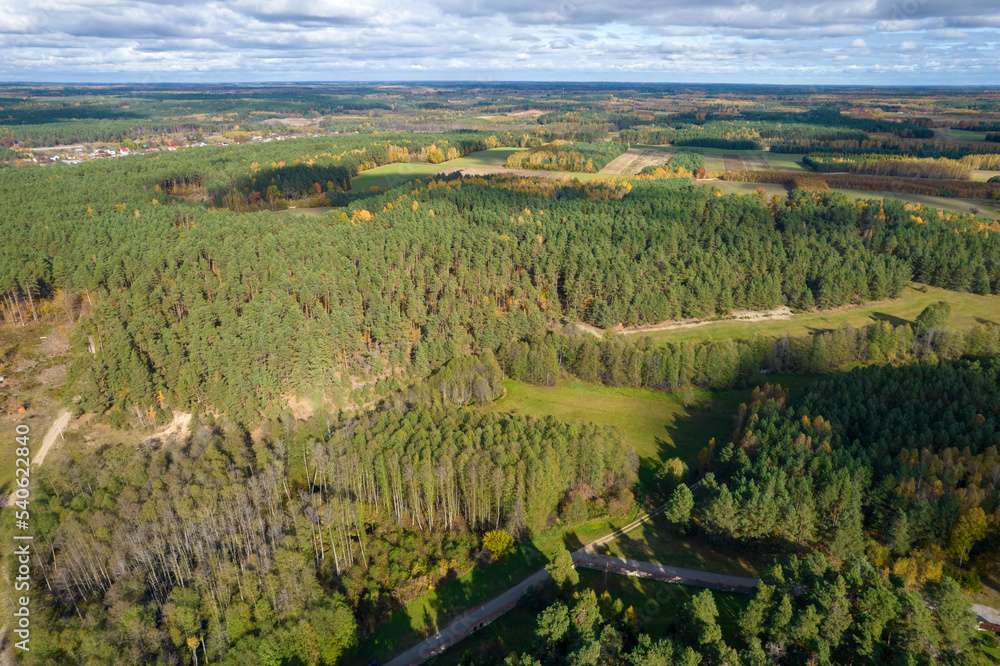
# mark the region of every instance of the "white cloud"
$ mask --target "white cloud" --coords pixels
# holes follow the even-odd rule
[[[9,0],[0,7],[0,80],[137,80],[149,75],[168,80],[247,80],[316,79],[318,71],[342,78],[391,78],[393,73],[475,79],[501,72],[516,80],[519,72],[543,72],[552,79],[632,77],[642,79],[725,80],[773,82],[847,83],[842,62],[848,51],[858,82],[900,83],[995,83],[1000,77],[994,44],[1000,40],[1000,19],[996,0],[769,0],[657,0],[551,0],[367,0],[271,0],[138,0],[128,3],[114,0]],[[919,48],[920,39],[932,39],[936,80],[916,78],[932,70],[927,49]],[[896,42],[891,33],[908,32],[906,42]],[[900,79],[898,72],[913,72],[912,78]]]

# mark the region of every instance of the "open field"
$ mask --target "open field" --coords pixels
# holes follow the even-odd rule
[[[833,190],[845,194],[852,199],[894,199],[910,203],[918,203],[926,206],[954,212],[974,214],[978,217],[989,219],[1000,219],[1000,213],[995,209],[997,203],[948,197],[939,197],[917,194],[861,190],[839,189]]]
[[[946,141],[950,140],[955,141],[971,142],[976,141],[984,141],[987,133],[966,130],[945,128],[934,128],[935,138],[939,138]]]
[[[323,217],[330,211],[335,209],[331,206],[319,206],[321,207],[305,208],[290,208],[281,212],[284,213],[308,217]]]
[[[641,389],[604,387],[574,380],[561,382],[557,387],[542,387],[507,380],[504,384],[507,389],[507,396],[493,404],[493,409],[535,416],[554,416],[562,420],[582,420],[601,425],[614,425],[622,429],[628,443],[635,447],[645,466],[650,466],[668,458],[679,457],[690,463],[695,463],[698,452],[712,436],[726,436],[731,429],[727,421],[725,429],[713,427],[719,418],[719,408],[707,410],[693,406],[684,408],[679,395]],[[708,401],[713,395],[704,390],[695,397],[701,401]]]
[[[603,175],[637,175],[647,166],[665,166],[675,153],[651,149],[631,148],[607,164],[599,173]]]
[[[761,187],[765,190],[769,198],[774,195],[783,196],[787,196],[788,192],[788,188],[783,185],[777,184],[766,184],[748,183],[732,181],[714,180],[695,180],[695,184],[706,186],[713,186],[718,187],[724,194],[749,194],[755,192]]]
[[[906,288],[901,298],[874,302],[827,311],[812,312],[792,315],[791,319],[748,321],[723,320],[708,323],[701,327],[652,332],[648,334],[655,342],[751,337],[756,334],[771,335],[797,335],[835,329],[845,322],[853,326],[863,326],[882,319],[895,323],[913,322],[926,306],[939,301],[947,301],[952,307],[951,327],[965,329],[982,322],[1000,323],[1000,296],[955,292],[914,283]]]
[[[745,169],[773,169],[797,171],[809,171],[802,162],[803,154],[773,153],[769,151],[757,150],[738,150],[696,147],[689,149],[705,154],[706,169],[708,173],[726,171],[724,162],[725,156],[738,156],[746,162]],[[669,146],[646,146],[633,146],[633,148],[652,149],[666,151],[676,151],[677,147]]]
[[[1000,171],[980,170],[973,170],[971,174],[971,179],[977,181],[984,182],[988,181],[993,177],[1000,176]],[[1000,144],[998,144],[997,152],[1000,152]]]
[[[684,406],[682,395],[643,389],[606,387],[573,380],[562,381],[557,387],[542,387],[508,380],[504,383],[508,395],[491,405],[491,409],[535,416],[553,416],[562,420],[582,420],[601,425],[615,425],[623,431],[627,442],[635,448],[641,459],[640,484],[650,488],[652,478],[662,461],[677,457],[694,467],[700,450],[714,437],[718,443],[725,440],[732,432],[731,416],[740,403],[749,400],[750,390],[715,391],[695,390],[689,406]],[[796,391],[816,380],[813,375],[772,375],[768,380]]]
[[[374,186],[384,189],[390,188],[412,178],[431,175],[442,172],[448,172],[466,168],[502,167],[511,153],[521,150],[520,148],[496,148],[469,154],[465,156],[438,164],[422,163],[393,163],[365,171],[352,180],[352,189],[358,191],[367,189]]]

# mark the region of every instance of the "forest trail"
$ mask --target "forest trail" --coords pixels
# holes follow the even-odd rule
[[[65,408],[60,410],[56,419],[50,427],[43,440],[42,445],[32,461],[32,465],[38,465],[43,462],[48,452],[54,444],[57,437],[61,435],[71,420],[71,412]]]
[[[55,420],[48,430],[43,440],[42,445],[32,460],[32,465],[37,465],[42,463],[49,450],[54,444],[56,439],[67,426],[71,419],[71,412],[66,409],[61,409]],[[15,499],[15,494],[12,492],[1,498],[0,505],[7,507],[13,506]]]
[[[762,311],[734,311],[728,317],[720,318],[687,320],[678,322],[674,321],[669,321],[658,324],[625,328],[621,327],[613,328],[615,332],[625,335],[630,335],[669,330],[691,328],[717,323],[732,321],[743,321],[750,322],[768,320],[790,320],[794,313],[786,305],[772,310]],[[577,327],[598,337],[603,337],[604,331],[597,327],[579,322]]]
[[[593,550],[638,527],[666,508],[664,504],[625,526],[572,553],[574,567],[584,567],[624,575],[653,578],[669,582],[701,587],[708,587],[747,592],[757,584],[757,579],[676,567],[597,554]],[[388,661],[385,666],[414,666],[430,659],[463,639],[469,634],[482,628],[514,607],[527,588],[541,586],[551,577],[546,569],[542,569],[479,607],[460,616],[438,632]]]

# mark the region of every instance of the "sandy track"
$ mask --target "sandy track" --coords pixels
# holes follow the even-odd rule
[[[71,412],[66,409],[62,409],[58,414],[56,419],[50,427],[45,436],[41,447],[37,452],[32,461],[33,466],[41,464],[61,433],[68,425],[71,419]]]
[[[734,311],[730,316],[720,319],[706,319],[682,321],[669,321],[658,324],[626,328],[614,328],[616,332],[625,335],[630,335],[677,329],[693,328],[721,322],[736,321],[790,320],[793,315],[791,309],[786,306],[782,306],[773,310],[765,311]],[[586,331],[598,337],[603,337],[604,331],[600,328],[580,322],[576,325],[582,330]]]
[[[48,430],[44,438],[41,446],[32,460],[32,465],[38,465],[42,463],[45,457],[61,433],[68,425],[71,419],[71,412],[66,409],[61,409],[55,420]],[[0,505],[7,507],[12,506],[15,500],[15,496],[13,492],[1,497]]]

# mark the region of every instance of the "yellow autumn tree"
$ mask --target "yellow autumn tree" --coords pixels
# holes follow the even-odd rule
[[[483,540],[483,547],[490,553],[493,560],[498,561],[506,557],[513,546],[514,542],[513,538],[506,530],[492,530],[485,534]]]

